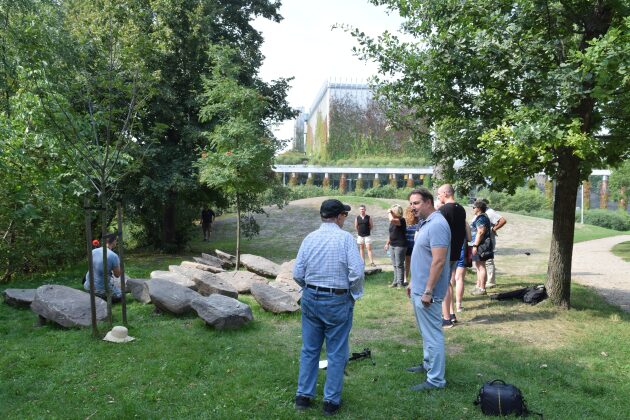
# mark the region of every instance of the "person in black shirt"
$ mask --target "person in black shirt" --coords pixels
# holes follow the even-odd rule
[[[405,257],[407,245],[406,234],[406,222],[403,216],[403,208],[399,205],[393,204],[388,212],[388,217],[390,221],[389,230],[389,238],[385,245],[385,251],[390,249],[390,256],[394,270],[394,279],[390,287],[403,287],[405,284],[404,280],[405,262]]]
[[[215,218],[215,213],[210,209],[206,206],[202,211],[201,215],[202,229],[204,237],[203,241],[208,241],[209,239],[211,229],[211,225]]]
[[[451,311],[453,293],[452,293],[455,280],[455,274],[457,266],[457,262],[460,257],[461,252],[466,236],[466,211],[460,204],[455,201],[453,187],[449,184],[444,184],[438,188],[438,199],[442,204],[439,210],[447,221],[451,230],[451,243],[450,258],[451,274],[450,285],[445,296],[442,306],[443,318],[443,327],[448,328],[452,327],[453,323],[456,319],[454,311]]]
[[[373,222],[371,217],[366,214],[366,206],[362,204],[359,207],[360,214],[356,217],[354,226],[357,231],[357,242],[359,249],[361,258],[365,263],[365,250],[366,248],[371,267],[375,265],[373,260],[371,240],[370,234],[373,228]]]

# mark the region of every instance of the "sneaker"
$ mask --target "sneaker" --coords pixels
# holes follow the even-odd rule
[[[477,296],[482,295],[486,295],[486,290],[484,289],[477,288],[471,292],[472,295]]]
[[[458,322],[455,314],[451,313],[450,316],[450,321],[454,324]]]
[[[456,310],[456,312],[460,313],[461,312],[464,310],[463,306],[458,306]]]
[[[419,365],[407,368],[406,369],[407,372],[414,373],[422,373],[426,372],[426,370],[422,364]]]
[[[442,325],[443,329],[448,329],[454,327],[454,323],[449,319],[450,320],[443,319],[442,321]]]
[[[323,409],[324,415],[329,416],[335,415],[339,411],[341,404],[336,404],[331,402],[325,401],[324,400]]]
[[[402,285],[402,287],[405,287],[409,285],[409,283],[407,282],[403,282]]]
[[[488,289],[493,288],[497,286],[495,283],[487,283],[486,285],[486,289]]]
[[[298,410],[305,410],[309,408],[310,408],[312,400],[308,397],[299,395],[295,397],[295,409]]]
[[[399,287],[399,284],[395,283],[393,283],[388,286],[391,288],[395,288]]]
[[[370,263],[371,268],[372,267],[376,267],[376,265],[373,261],[372,263]]]
[[[411,387],[410,388],[411,391],[427,391],[436,389],[440,389],[439,388],[425,381],[425,382],[415,385]]]

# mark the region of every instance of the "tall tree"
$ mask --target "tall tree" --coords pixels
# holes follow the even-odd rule
[[[288,85],[286,80],[279,80],[270,87],[258,82],[263,89],[247,86],[241,82],[241,74],[243,70],[238,52],[230,48],[218,47],[212,50],[216,61],[209,77],[204,79],[203,106],[200,113],[200,121],[205,122],[215,121],[213,131],[206,133],[208,142],[202,158],[197,162],[200,169],[200,180],[212,188],[222,189],[236,208],[237,218],[236,243],[236,270],[240,263],[241,215],[243,211],[260,213],[264,195],[269,190],[280,184],[272,169],[275,154],[282,148],[282,143],[275,139],[270,129],[272,125],[294,114],[285,101]]]
[[[213,121],[201,122],[199,118],[200,96],[203,91],[202,75],[207,74],[215,60],[209,50],[212,45],[222,43],[238,49],[243,70],[239,75],[242,85],[253,86],[256,74],[263,58],[259,50],[263,40],[261,34],[250,23],[256,16],[278,21],[282,18],[278,13],[279,3],[268,0],[175,0],[147,0],[152,10],[152,25],[150,33],[152,47],[146,58],[153,73],[158,78],[157,93],[146,107],[147,115],[141,122],[144,132],[151,136],[152,147],[142,165],[127,177],[126,200],[133,202],[132,213],[142,224],[149,243],[167,250],[179,250],[186,242],[193,219],[198,218],[201,206],[211,200],[221,200],[221,193],[199,183],[198,169],[193,163],[197,161],[206,142],[203,132],[212,129]]]
[[[465,186],[488,183],[494,188],[512,190],[523,182],[524,177],[543,171],[556,180],[553,229],[548,268],[547,286],[552,303],[563,308],[570,308],[571,267],[577,188],[581,179],[586,179],[594,166],[613,165],[630,153],[627,139],[630,132],[630,93],[628,76],[630,23],[628,2],[612,0],[523,0],[513,1],[491,0],[371,0],[398,12],[405,20],[402,28],[407,35],[403,40],[387,32],[375,40],[356,30],[352,31],[362,46],[357,50],[364,58],[378,61],[383,75],[381,92],[391,103],[412,109],[414,118],[425,118],[430,125],[436,162],[452,164],[455,159],[463,159],[463,167],[444,176]]]
[[[44,65],[49,64],[53,71],[62,73],[68,70],[61,59],[65,40],[63,20],[56,2],[44,0],[0,0],[0,198],[0,282],[9,280],[15,273],[54,268],[73,260],[80,254],[82,247],[82,212],[76,194],[81,191],[80,174],[72,163],[72,153],[64,150],[60,136],[46,123],[47,119],[36,94],[38,84],[42,79]]]

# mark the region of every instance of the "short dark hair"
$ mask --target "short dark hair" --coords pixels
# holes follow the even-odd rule
[[[479,199],[480,200],[476,200],[473,205],[474,208],[478,208],[484,213],[485,213],[487,209],[487,205],[486,204],[483,200]]]
[[[118,233],[109,233],[104,236],[104,240],[106,244],[110,244],[114,243],[117,239],[118,237]]]
[[[482,201],[488,206],[490,204],[488,199],[486,198],[482,198],[481,201]]]
[[[434,199],[433,195],[428,189],[423,187],[419,187],[419,188],[414,189],[409,193],[408,198],[408,199],[413,195],[420,195],[424,201],[430,201],[431,205],[434,205]]]

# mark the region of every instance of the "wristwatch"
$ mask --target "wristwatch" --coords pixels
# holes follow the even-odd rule
[[[472,245],[473,248],[478,247],[478,246],[479,245],[476,244]]]

